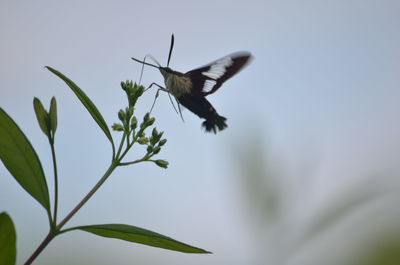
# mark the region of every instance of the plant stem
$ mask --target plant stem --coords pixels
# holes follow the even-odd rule
[[[125,141],[126,134],[124,133],[121,139],[120,144],[115,157],[112,158],[114,159],[118,159],[122,150],[123,146],[123,145]]]
[[[44,249],[56,235],[54,232],[50,231],[48,234],[39,246],[35,251],[29,258],[25,263],[25,265],[27,265],[31,264]]]
[[[54,145],[54,140],[50,140],[51,151],[52,155],[53,164],[54,178],[54,202],[53,221],[51,225],[53,230],[57,222],[57,218],[58,200],[58,175],[56,157]]]
[[[119,162],[118,160],[114,160],[102,177],[88,193],[71,211],[55,228],[51,228],[50,231],[44,240],[26,262],[25,265],[31,264],[36,258],[40,254],[53,238],[60,234],[61,229],[76,213],[94,194],[108,178],[116,167],[118,166]]]
[[[120,161],[119,166],[125,166],[135,164],[140,162],[144,162],[149,161],[154,162],[153,160],[149,160],[149,157],[151,156],[145,155],[143,158],[128,162],[121,162]]]
[[[107,170],[102,177],[96,184],[81,201],[75,207],[57,226],[56,229],[58,231],[64,226],[66,222],[68,222],[83,205],[88,201],[101,186],[107,179],[118,165],[119,161],[113,161],[113,162]]]

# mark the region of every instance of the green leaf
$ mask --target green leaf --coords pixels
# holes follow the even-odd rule
[[[112,137],[107,125],[103,117],[95,105],[83,91],[71,80],[58,71],[48,66],[46,66],[47,69],[56,75],[61,79],[69,86],[79,99],[99,126],[102,129],[106,136],[114,147],[114,145]]]
[[[12,220],[7,213],[3,212],[0,215],[0,265],[14,265],[16,261],[16,234],[14,226]]]
[[[50,127],[54,135],[55,132],[57,128],[57,106],[55,97],[52,97],[50,107],[49,113],[50,123]]]
[[[50,206],[48,189],[42,166],[38,157],[34,149],[26,137],[15,122],[7,114],[1,107],[0,109],[0,158],[5,166],[21,186],[45,208],[49,214],[50,210]]]
[[[44,134],[49,137],[50,136],[49,123],[49,115],[47,111],[44,108],[41,102],[38,98],[35,97],[33,101],[34,109],[39,125]]]
[[[119,239],[123,240],[142,244],[176,251],[188,253],[212,253],[205,250],[195,247],[191,246],[168,237],[148,230],[133,226],[122,224],[102,224],[100,225],[96,225],[82,226],[74,228],[95,234],[100,236]]]

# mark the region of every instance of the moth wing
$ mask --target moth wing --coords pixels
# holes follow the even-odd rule
[[[185,74],[189,76],[191,80],[193,85],[192,92],[198,94],[205,96],[213,93],[219,89],[223,83],[237,73],[248,63],[252,55],[248,52],[237,52],[232,54],[228,55],[206,65],[196,69],[190,71]]]

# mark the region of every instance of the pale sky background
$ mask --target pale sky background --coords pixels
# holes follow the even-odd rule
[[[160,130],[164,130],[168,143],[158,156],[171,162],[168,170],[145,164],[118,169],[102,188],[69,224],[125,223],[146,228],[213,252],[213,255],[190,255],[74,232],[60,236],[44,251],[34,264],[196,264],[323,264],[330,264],[324,257],[328,255],[347,256],[349,241],[355,249],[361,237],[353,236],[354,243],[345,236],[355,226],[374,223],[372,216],[391,216],[390,220],[400,220],[399,208],[389,207],[400,200],[394,195],[374,208],[344,223],[334,236],[324,235],[324,243],[311,243],[301,250],[293,251],[315,216],[336,202],[370,189],[385,190],[385,195],[399,192],[400,118],[400,2],[395,0],[255,1],[0,1],[0,105],[21,127],[39,154],[46,173],[49,186],[53,185],[49,147],[37,124],[32,105],[33,97],[39,97],[48,108],[51,96],[57,97],[59,117],[56,145],[60,174],[60,216],[64,217],[94,184],[108,166],[111,151],[106,138],[67,86],[43,67],[49,65],[61,71],[82,88],[96,104],[109,124],[117,121],[117,111],[127,103],[118,83],[129,78],[138,82],[141,66],[130,59],[152,54],[161,64],[166,64],[171,34],[175,33],[175,44],[170,67],[183,73],[236,51],[245,50],[253,54],[254,60],[239,74],[225,83],[220,90],[208,98],[220,114],[228,118],[228,129],[216,135],[204,133],[200,128],[202,121],[188,111],[183,112],[185,123],[174,111],[166,95],[161,95],[153,112]],[[41,206],[24,192],[4,168],[0,165],[0,211],[7,211],[15,222],[18,239],[18,265],[26,260],[47,233],[47,218]],[[251,169],[265,168],[265,179],[277,184],[258,194],[251,170],[245,171],[247,159]],[[275,193],[280,195],[280,216],[273,226],[267,225],[272,214],[262,200]],[[143,83],[163,82],[161,74],[154,68],[145,68]],[[149,110],[156,90],[143,97],[137,112],[144,113]],[[264,156],[257,157],[261,149]]]

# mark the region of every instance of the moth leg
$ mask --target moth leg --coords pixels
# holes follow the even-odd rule
[[[158,89],[155,96],[150,112],[150,114],[152,110],[159,95],[159,91],[163,91],[167,93],[169,97],[171,103],[174,109],[177,114],[180,114],[182,121],[184,121],[180,106],[178,101],[176,100],[177,101],[178,109],[176,108],[174,103],[171,97],[170,91],[160,85],[154,82],[150,84],[148,88],[145,89],[145,91],[146,91],[152,87],[154,85],[158,87]]]
[[[151,113],[155,105],[156,99],[158,98],[160,89],[158,89],[154,98],[154,100],[150,110],[149,113]]]
[[[147,91],[148,90],[154,85],[158,87],[153,103],[151,107],[150,112],[151,114],[153,107],[154,109],[155,103],[159,95],[159,91],[161,91],[159,90],[167,92],[169,91],[165,88],[154,82],[150,84],[144,91]]]
[[[178,114],[178,112],[171,98],[169,91],[165,88],[156,83],[154,83],[154,82],[150,84],[148,88],[145,89],[145,91],[146,91],[152,87],[154,85],[158,87],[158,89],[155,96],[152,106],[150,110],[150,114],[155,105],[155,103],[159,95],[159,91],[162,91],[167,92],[173,107],[176,113]]]
[[[154,85],[158,87],[160,88],[157,90],[162,90],[162,91],[170,93],[169,92],[166,88],[165,88],[158,84],[154,82],[150,84],[144,91],[147,91],[148,90]]]
[[[172,94],[168,93],[169,98],[172,105],[174,109],[177,114],[181,113],[179,114],[182,116],[181,112],[180,111],[179,103],[178,102],[179,113],[178,112],[178,111],[175,106],[175,105],[171,97],[171,95]]]
[[[175,98],[178,108],[180,116],[183,122],[184,122],[184,120],[181,110],[179,101]],[[171,101],[172,101],[172,100],[170,97]]]
[[[159,95],[159,91],[162,91],[167,92],[173,107],[177,114],[178,114],[178,113],[174,104],[172,100],[169,92],[163,89],[159,88],[156,93],[152,106],[150,110],[150,114],[152,110],[155,105],[155,103]]]

